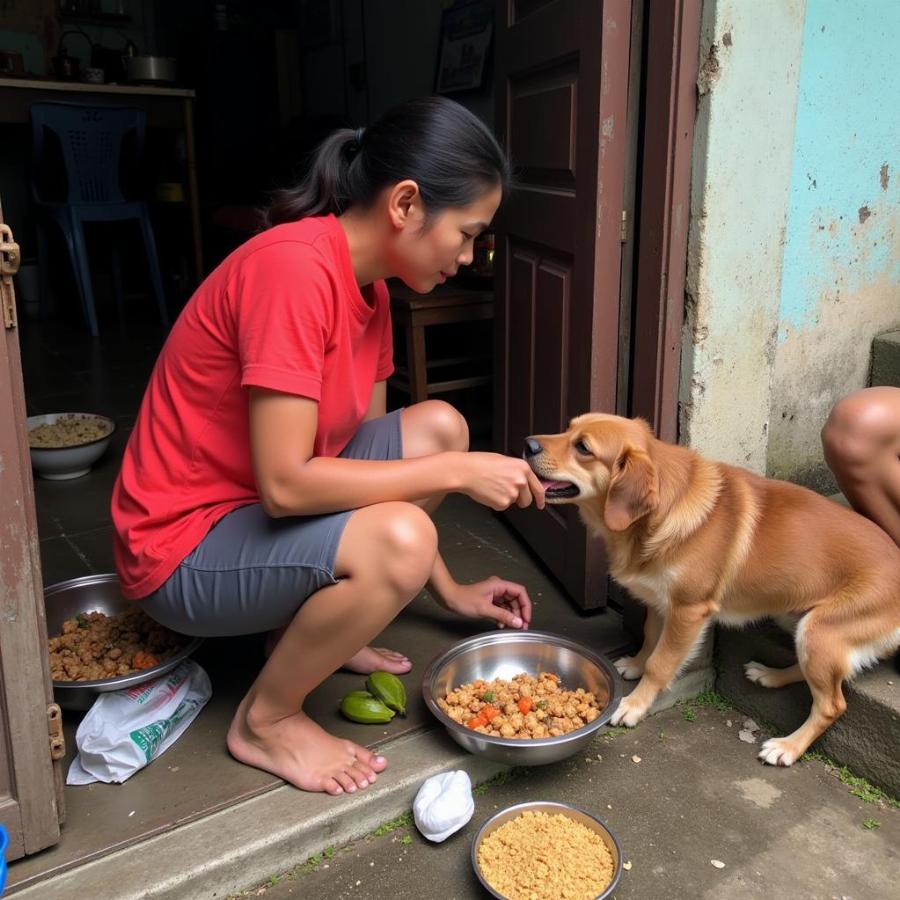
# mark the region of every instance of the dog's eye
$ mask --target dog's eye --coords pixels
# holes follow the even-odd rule
[[[583,439],[575,442],[574,447],[577,452],[582,455],[591,455],[591,451],[590,449]]]

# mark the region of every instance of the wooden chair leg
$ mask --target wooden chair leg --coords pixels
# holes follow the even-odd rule
[[[412,403],[418,403],[428,399],[427,382],[426,353],[424,326],[416,326],[410,325],[407,329],[407,362],[409,374],[409,386]]]

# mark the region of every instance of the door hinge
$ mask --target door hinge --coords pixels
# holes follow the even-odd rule
[[[627,210],[623,210],[621,214],[620,233],[620,242],[625,243],[628,237],[627,216]]]
[[[50,754],[52,760],[58,760],[63,758],[66,750],[62,724],[62,716],[60,708],[57,703],[52,703],[47,706],[48,732]]]
[[[6,330],[15,328],[17,324],[16,317],[15,295],[12,280],[12,276],[18,272],[21,257],[19,245],[14,242],[12,232],[8,225],[0,224],[0,307],[2,307],[3,324]]]

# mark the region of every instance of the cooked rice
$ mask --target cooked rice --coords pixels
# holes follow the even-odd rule
[[[509,900],[594,900],[612,881],[614,871],[612,854],[601,837],[585,825],[564,814],[526,811],[500,827],[483,840],[478,851],[478,862],[482,875],[494,890]]]
[[[58,419],[55,423],[39,425],[29,431],[29,446],[36,448],[59,448],[76,446],[90,443],[107,436],[110,432],[109,423],[100,419],[72,416]]]

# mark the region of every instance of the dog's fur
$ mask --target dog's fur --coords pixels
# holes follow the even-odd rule
[[[576,503],[588,529],[606,541],[611,574],[648,608],[642,649],[635,655],[615,664],[626,679],[641,679],[634,691],[622,701],[611,723],[635,726],[699,645],[701,637],[712,621],[734,626],[771,616],[794,629],[798,663],[785,669],[774,669],[753,661],[744,666],[747,678],[766,687],[779,687],[806,679],[814,698],[808,720],[790,735],[765,741],[759,756],[769,764],[791,765],[846,710],[841,681],[900,647],[900,550],[880,527],[850,510],[797,485],[758,476],[746,470],[707,460],[692,450],[657,440],[643,420],[591,413],[574,419],[565,433],[526,439],[526,458],[545,485],[548,503]]]

